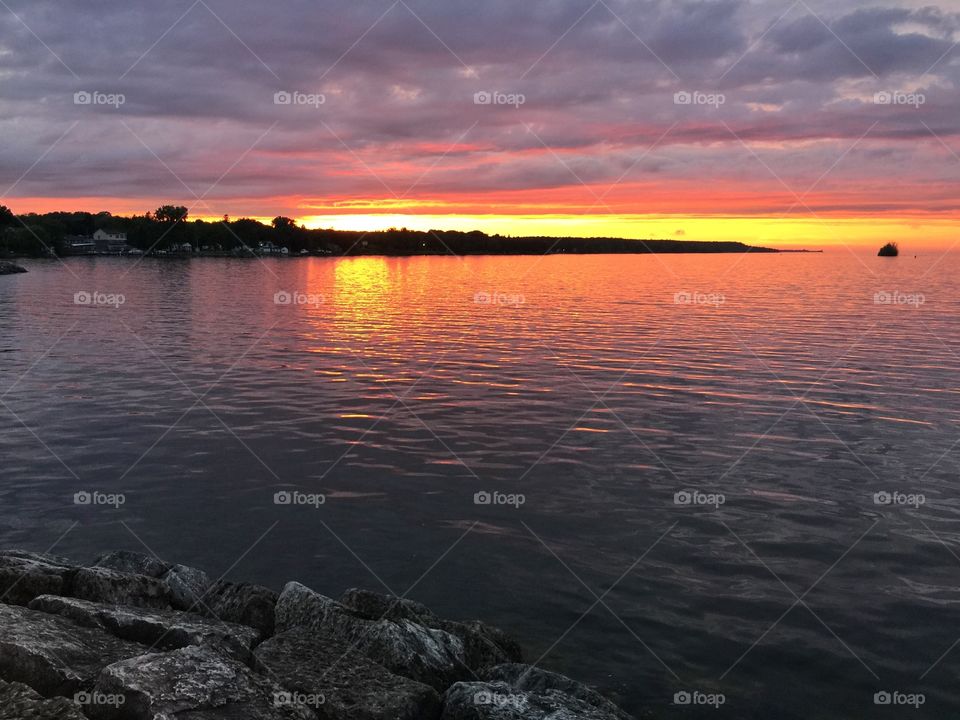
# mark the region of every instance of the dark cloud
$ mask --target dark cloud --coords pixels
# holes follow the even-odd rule
[[[18,186],[14,195],[155,197],[214,187],[210,198],[386,194],[379,177],[399,194],[415,183],[418,195],[546,189],[615,182],[627,172],[631,181],[685,182],[694,177],[741,178],[754,160],[740,142],[762,145],[765,161],[812,183],[845,148],[871,130],[863,145],[844,162],[851,172],[877,173],[893,153],[903,163],[939,145],[926,126],[948,141],[959,134],[960,16],[944,3],[918,8],[906,2],[868,8],[853,0],[838,0],[816,15],[801,3],[788,12],[743,1],[608,0],[595,4],[562,0],[410,0],[403,2],[192,0],[172,2],[8,0],[12,13],[0,7],[0,129],[7,144],[0,160],[0,182],[10,185],[73,125],[78,124]],[[325,96],[317,107],[276,105],[273,96],[280,90]],[[79,90],[124,95],[122,106],[74,104]],[[877,93],[922,93],[925,102],[916,106],[873,102]],[[479,91],[524,97],[517,105],[475,104]],[[676,103],[678,92],[720,97],[715,103]],[[919,177],[932,170],[914,162],[910,167]]]

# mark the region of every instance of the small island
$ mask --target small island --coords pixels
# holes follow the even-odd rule
[[[885,244],[879,251],[877,256],[881,257],[897,257],[899,253],[898,245],[894,242]]]

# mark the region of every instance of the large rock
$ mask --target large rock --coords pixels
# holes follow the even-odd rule
[[[461,682],[454,685],[444,694],[442,720],[621,720],[622,714],[609,712],[558,690],[549,690],[542,693],[519,691],[507,682]]]
[[[61,698],[45,699],[29,687],[19,683],[7,683],[0,680],[0,720],[87,720],[78,705],[66,699]]]
[[[452,683],[471,674],[465,663],[464,644],[460,639],[445,631],[427,627],[408,619],[370,619],[331,599],[318,594],[298,583],[287,583],[276,605],[277,632],[298,628],[317,629],[345,641],[372,659],[398,674],[429,685],[442,691]]]
[[[274,633],[275,612],[278,596],[276,592],[265,587],[247,583],[235,583],[224,581],[218,581],[206,593],[202,602],[202,609],[225,621],[247,625],[258,630],[261,638],[269,637]]]
[[[242,664],[205,647],[192,646],[166,653],[146,655],[115,663],[104,669],[94,690],[104,696],[119,696],[125,699],[120,706],[92,705],[87,712],[92,718],[107,720],[316,720],[312,710],[293,699],[277,684],[255,673]]]
[[[167,609],[172,607],[172,593],[164,582],[158,579],[144,575],[127,573],[104,567],[93,567],[76,570],[69,593],[73,597],[89,601],[159,609]],[[59,594],[53,591],[46,594]]]
[[[34,610],[65,617],[83,626],[101,628],[121,639],[137,642],[156,650],[171,650],[198,644],[217,645],[238,659],[245,661],[249,659],[251,649],[257,638],[257,630],[243,625],[227,623],[190,613],[147,609],[96,603],[77,599],[52,596],[40,596],[32,601],[29,607]]]
[[[0,602],[21,605],[26,605],[37,596],[45,594],[65,594],[69,589],[72,577],[78,567],[67,560],[50,555],[13,550],[0,552]]]
[[[409,620],[428,627],[445,631],[459,638],[464,644],[466,664],[471,670],[478,671],[483,668],[506,663],[518,663],[523,661],[522,649],[519,644],[500,629],[478,621],[464,623],[441,619],[422,604],[403,598],[383,595],[360,589],[349,589],[340,599],[341,604],[369,619]]]
[[[0,679],[27,684],[44,696],[60,695],[71,696],[92,686],[101,669],[111,663],[147,652],[146,646],[116,638],[101,630],[83,627],[64,618],[10,605],[0,605]]]
[[[436,720],[440,715],[439,697],[432,687],[392,673],[386,668],[372,661],[344,641],[325,632],[300,628],[279,634],[261,644],[255,652],[256,659],[269,676],[294,693],[306,697],[322,697],[324,702],[315,706],[316,715],[322,720]]]
[[[162,579],[170,591],[173,605],[180,610],[201,611],[203,597],[210,587],[211,583],[210,579],[206,573],[198,569],[178,564],[171,566]]]
[[[170,564],[160,560],[151,555],[132,551],[123,550],[110,552],[100,556],[94,564],[95,567],[103,567],[123,573],[142,575],[153,578],[161,578],[170,568]]]
[[[7,261],[0,261],[0,275],[6,275],[22,273],[27,273],[26,269]]]
[[[625,713],[610,701],[591,688],[564,675],[525,664],[506,664],[487,669],[481,678],[490,682],[505,682],[518,691],[545,694],[556,691],[584,702],[613,716],[619,717],[623,720],[629,720],[630,716]]]

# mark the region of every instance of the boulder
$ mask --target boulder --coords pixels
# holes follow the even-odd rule
[[[519,644],[500,629],[486,624],[478,620],[465,623],[441,619],[422,604],[403,598],[388,596],[360,589],[349,589],[340,599],[341,604],[369,619],[410,620],[428,627],[445,631],[459,638],[463,643],[467,667],[475,671],[491,666],[506,663],[518,663],[523,661],[522,649]]]
[[[86,711],[95,720],[317,720],[308,705],[300,704],[279,686],[235,660],[224,656],[207,647],[191,646],[166,653],[145,655],[112,664],[103,670],[94,691],[104,696],[124,697],[124,703],[118,706],[94,705]]]
[[[44,696],[62,695],[71,696],[92,686],[101,669],[113,662],[142,654],[147,651],[146,646],[116,638],[102,630],[82,627],[64,618],[10,605],[0,605],[0,679],[26,684]]]
[[[232,656],[246,662],[249,658],[251,649],[257,638],[257,631],[244,625],[231,624],[190,613],[101,604],[77,599],[52,596],[40,596],[32,601],[29,607],[34,610],[65,617],[82,626],[100,628],[119,638],[139,643],[156,650],[172,650],[190,645],[209,644],[221,647]]]
[[[87,720],[78,705],[64,698],[45,699],[29,687],[19,683],[7,683],[0,680],[0,720]]]
[[[520,691],[542,694],[557,691],[582,701],[613,716],[626,720],[631,718],[610,701],[591,688],[564,675],[524,664],[505,664],[488,669],[482,675],[482,679],[491,682],[503,682]]]
[[[77,566],[64,559],[49,555],[14,550],[0,552],[0,602],[19,605],[25,605],[40,594],[64,594],[69,588],[72,576],[76,570]]]
[[[221,580],[214,584],[203,597],[201,609],[224,621],[243,624],[258,630],[261,638],[269,637],[274,633],[275,612],[278,596],[276,592],[263,586],[246,583],[234,583]]]
[[[26,269],[7,261],[0,261],[0,275],[8,275],[12,274],[27,273]]]
[[[202,608],[202,598],[210,587],[211,582],[207,574],[199,569],[177,564],[170,567],[162,579],[170,591],[173,605],[179,609],[200,612]]]
[[[507,682],[461,682],[454,685],[444,694],[442,720],[620,720],[624,716],[598,708],[580,699],[557,690],[550,690],[543,692],[528,692],[517,690]]]
[[[172,607],[172,593],[164,582],[158,579],[144,575],[127,573],[104,567],[93,567],[76,570],[69,593],[70,596],[88,601],[160,609],[166,609]],[[54,591],[46,594],[59,594]]]
[[[122,550],[107,553],[99,557],[94,564],[95,567],[107,568],[121,573],[142,575],[153,578],[160,578],[170,569],[170,565],[150,555],[131,551]]]
[[[439,697],[432,687],[395,674],[371,660],[342,640],[326,632],[299,628],[276,635],[263,643],[255,651],[256,659],[268,675],[289,691],[304,697],[323,698],[323,702],[315,705],[314,711],[321,720],[435,720],[441,715]]]
[[[460,639],[445,631],[427,627],[408,619],[370,619],[331,599],[318,594],[298,583],[293,582],[286,585],[277,603],[276,610],[277,631],[281,632],[296,628],[312,629],[325,632],[347,643],[395,673],[429,685],[441,691],[447,688],[450,684],[471,674],[465,663],[464,644]]]

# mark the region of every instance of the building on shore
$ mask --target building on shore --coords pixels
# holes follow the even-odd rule
[[[129,251],[130,247],[127,243],[127,234],[123,232],[112,230],[98,229],[93,236],[97,254],[122,254]]]

